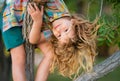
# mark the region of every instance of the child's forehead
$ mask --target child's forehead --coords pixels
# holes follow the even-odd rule
[[[64,22],[63,20],[61,24],[64,26],[71,26],[72,25],[72,21],[68,20],[65,20]]]

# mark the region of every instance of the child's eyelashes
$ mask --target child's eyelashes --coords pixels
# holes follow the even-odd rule
[[[65,32],[69,31],[67,30],[69,29],[65,29]]]
[[[65,29],[64,31],[65,33],[68,32],[68,29]],[[56,37],[60,38],[61,36],[61,34],[60,34]]]
[[[58,38],[61,37],[61,33],[60,35],[59,33]]]

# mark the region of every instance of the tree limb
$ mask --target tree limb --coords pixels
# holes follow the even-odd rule
[[[32,25],[33,22],[30,16],[27,11],[27,9],[25,12],[23,24],[23,34],[25,41],[25,45],[26,59],[26,69],[27,81],[34,81],[34,45],[31,45],[29,42],[29,38],[28,40],[29,35]],[[32,0],[28,0],[28,2],[34,1]]]
[[[102,77],[108,73],[112,71],[116,68],[120,66],[120,51],[118,51],[111,56],[101,63],[94,66],[94,71],[93,72],[84,74],[80,76],[75,80],[73,81],[95,81],[97,79]]]
[[[103,0],[101,0],[101,4],[100,8],[99,17],[101,17],[103,8]]]
[[[88,20],[90,20],[89,15],[90,10],[90,6],[94,0],[90,0],[88,3],[87,10],[87,16]]]

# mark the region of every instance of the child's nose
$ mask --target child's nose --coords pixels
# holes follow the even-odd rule
[[[59,34],[61,32],[61,28],[59,27],[60,28],[56,28],[56,30]]]
[[[54,34],[57,36],[61,35],[60,34],[60,33],[57,29]]]

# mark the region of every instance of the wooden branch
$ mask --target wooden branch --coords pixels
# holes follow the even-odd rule
[[[26,10],[24,17],[23,28],[23,35],[25,40],[25,44],[26,58],[26,69],[27,81],[34,81],[34,46],[30,44],[28,38],[31,28],[33,22],[30,16]],[[28,0],[31,1],[33,0]]]
[[[90,6],[94,0],[92,0],[88,2],[87,11],[87,16],[88,20],[90,20],[89,15],[90,10]]]
[[[94,71],[93,72],[84,74],[80,76],[75,80],[73,81],[93,81],[97,79],[102,77],[108,73],[112,71],[117,67],[120,66],[120,51],[119,51],[115,53],[111,56],[101,63],[94,66]]]
[[[101,0],[101,4],[100,8],[99,17],[101,17],[103,8],[103,0]]]
[[[29,43],[29,39],[28,39],[30,31],[31,31],[31,26],[32,28],[33,21],[31,17],[28,13],[27,10],[25,12],[23,26],[23,35],[25,40],[25,44],[26,58],[26,69],[27,81],[34,81],[34,45],[32,45]],[[41,4],[47,1],[48,0],[41,0]],[[35,0],[28,0],[28,2],[32,2]],[[39,8],[39,5],[38,6]]]

